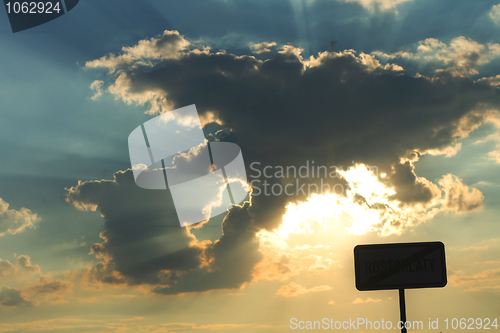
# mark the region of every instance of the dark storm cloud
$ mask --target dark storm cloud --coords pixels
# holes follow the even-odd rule
[[[169,191],[155,191],[141,189],[135,184],[131,170],[124,172],[116,172],[114,181],[94,181],[84,182],[69,190],[68,201],[83,209],[94,209],[98,208],[106,222],[101,235],[105,242],[92,245],[91,250],[97,257],[106,258],[113,258],[112,267],[129,279],[131,283],[139,282],[158,283],[158,271],[163,270],[186,270],[198,267],[201,263],[199,258],[201,254],[201,249],[187,246],[192,240],[183,228],[180,227]],[[109,278],[103,270],[110,268],[101,264],[97,273],[102,275],[101,279]]]
[[[116,172],[114,181],[93,181],[85,182],[69,190],[68,200],[78,207],[86,209],[93,209],[98,207],[105,221],[104,229],[101,235],[105,242],[92,245],[92,253],[106,260],[90,269],[88,279],[117,284],[123,283],[136,284],[146,283],[157,286],[156,293],[173,294],[216,289],[236,288],[251,280],[251,270],[260,259],[254,225],[248,214],[248,205],[234,208],[223,223],[223,236],[213,244],[197,243],[185,228],[181,228],[174,209],[172,200],[167,191],[154,191],[141,189],[135,185],[131,170],[124,172]]]
[[[214,113],[228,131],[218,135],[221,141],[232,141],[240,144],[247,167],[256,160],[263,166],[302,166],[308,161],[314,161],[316,165],[349,167],[354,162],[378,167],[378,172],[388,174],[387,183],[396,190],[394,198],[406,205],[425,204],[442,195],[434,184],[415,176],[409,155],[449,148],[484,120],[486,108],[499,106],[498,93],[491,86],[465,78],[446,75],[431,78],[409,76],[394,66],[383,67],[372,56],[348,51],[337,53],[324,53],[309,61],[303,60],[298,49],[288,46],[264,61],[248,56],[238,56],[225,52],[213,53],[188,47],[176,32],[165,32],[162,36],[141,42],[135,47],[125,48],[122,55],[106,57],[87,63],[87,67],[108,69],[112,80],[107,90],[127,103],[150,103],[153,111],[165,111],[195,103],[202,118]],[[110,283],[150,283],[157,293],[169,294],[239,287],[251,280],[253,267],[261,259],[255,234],[260,228],[272,229],[279,225],[287,203],[306,199],[307,193],[300,193],[294,196],[252,196],[251,203],[232,210],[223,221],[223,236],[212,244],[196,242],[186,229],[180,229],[168,191],[142,190],[136,186],[130,171],[116,172],[114,181],[94,181],[84,182],[69,190],[68,200],[80,208],[99,209],[105,220],[102,244],[93,244],[92,253],[106,260],[91,269],[93,278]],[[466,193],[470,200],[459,200],[460,195],[451,194],[447,208],[461,212],[461,207],[475,207],[482,199],[480,193],[472,192],[459,181],[444,181],[440,185],[449,190],[461,188],[453,193]],[[260,176],[260,180],[268,180],[271,185],[281,183],[281,179]],[[318,178],[306,178],[299,182],[319,184]],[[331,185],[340,179],[327,179]]]
[[[252,275],[253,269],[262,257],[258,250],[259,244],[255,234],[257,230],[248,212],[249,203],[245,203],[242,207],[237,206],[231,210],[224,220],[223,225],[223,236],[216,242],[206,248],[206,256],[214,261],[210,263],[210,269],[205,268],[187,271],[184,275],[177,276],[171,275],[167,281],[167,287],[158,287],[154,289],[155,292],[168,295],[189,292],[200,292],[210,290],[238,288],[252,280]]]
[[[484,110],[487,105],[498,105],[498,93],[486,84],[476,83],[466,78],[453,77],[445,73],[439,78],[414,77],[383,68],[369,55],[357,55],[352,52],[321,54],[308,69],[297,50],[290,47],[263,62],[250,56],[236,56],[231,54],[187,51],[179,53],[176,59],[163,59],[157,56],[151,58],[153,65],[141,65],[140,61],[122,62],[129,59],[129,54],[108,57],[88,63],[87,67],[106,67],[121,65],[116,82],[109,88],[116,96],[128,101],[142,101],[152,94],[168,100],[168,106],[175,108],[194,103],[202,115],[208,111],[215,111],[226,127],[232,130],[231,134],[220,139],[236,141],[242,147],[247,164],[257,160],[264,165],[296,165],[312,159],[318,165],[351,165],[353,161],[378,166],[381,171],[392,173],[390,167],[409,151],[421,151],[438,150],[454,144],[463,131],[465,117],[478,123],[482,122],[482,113],[474,120],[469,114],[476,109]],[[405,202],[420,201],[424,198],[430,199],[429,190],[422,184],[403,176],[394,176],[394,187],[403,186],[402,179],[407,181],[405,191],[419,193],[420,199],[405,198]],[[404,168],[396,168],[395,173],[405,173]],[[137,44],[138,54],[145,45]],[[162,41],[170,32],[158,38]],[[407,186],[412,183],[417,187],[413,189]],[[254,205],[259,206],[258,197]]]

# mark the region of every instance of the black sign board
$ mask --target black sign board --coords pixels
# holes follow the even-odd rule
[[[361,291],[372,290],[403,289],[418,288],[443,287],[447,284],[447,280],[444,245],[442,242],[421,242],[419,243],[401,243],[385,244],[359,245],[354,248],[356,288]]]

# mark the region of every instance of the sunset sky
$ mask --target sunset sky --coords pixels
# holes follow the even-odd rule
[[[441,241],[445,244],[448,284],[443,288],[406,290],[407,318],[424,322],[424,329],[409,332],[462,332],[445,326],[445,318],[496,319],[500,314],[500,100],[500,5],[499,1],[416,0],[143,0],[82,0],[71,12],[43,25],[13,34],[5,11],[0,9],[0,280],[0,332],[293,332],[291,321],[354,320],[399,321],[398,291],[358,291],[355,286],[353,248],[359,244]],[[231,142],[240,146],[252,194],[229,212],[181,229],[170,191],[141,189],[135,184],[129,154],[128,135],[149,119],[195,103],[206,140],[213,142]],[[377,332],[360,326],[345,332]],[[439,320],[439,329],[428,329],[429,321]],[[178,126],[192,126],[179,117]],[[279,191],[289,185],[290,194]]]

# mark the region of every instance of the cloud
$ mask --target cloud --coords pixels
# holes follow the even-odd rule
[[[500,75],[497,75],[492,77],[488,77],[482,78],[477,80],[477,82],[483,82],[496,87],[500,86]]]
[[[333,288],[327,285],[316,286],[308,289],[301,285],[294,283],[296,282],[291,282],[287,285],[282,286],[277,292],[276,295],[280,295],[284,297],[293,297],[308,293],[315,292],[327,291],[332,289]]]
[[[467,287],[469,291],[479,291],[485,289],[496,289],[500,288],[500,268],[495,269],[491,269],[485,270],[481,272],[470,276],[464,275],[459,271],[453,271],[450,275],[449,280],[452,285],[459,286]]]
[[[366,9],[372,11],[376,10],[376,9],[384,11],[395,10],[398,5],[405,2],[412,1],[414,0],[339,0],[337,1],[341,1],[349,3],[358,3]]]
[[[104,331],[135,332],[161,332],[184,331],[188,332],[197,331],[212,331],[233,330],[236,328],[248,328],[254,327],[254,331],[260,329],[259,325],[249,324],[228,324],[224,323],[206,324],[201,324],[186,322],[173,322],[165,324],[161,324],[141,323],[143,317],[137,317],[111,320],[93,319],[87,317],[83,319],[79,317],[75,318],[65,316],[64,318],[48,319],[29,321],[24,320],[19,322],[11,323],[4,323],[0,324],[0,330],[8,332],[34,332],[59,331],[63,332],[72,331]]]
[[[447,174],[438,182],[443,188],[445,198],[445,202],[444,204],[446,209],[451,210],[457,213],[464,213],[473,211],[482,208],[483,193],[477,189],[468,187],[467,185],[463,184],[461,180],[451,174]]]
[[[85,281],[92,283],[98,282],[116,284],[150,284],[153,288],[153,292],[164,294],[180,294],[188,292],[201,292],[211,290],[237,288],[252,280],[251,270],[261,258],[252,220],[248,214],[248,203],[240,207],[233,208],[223,221],[223,236],[215,242],[206,241],[202,242],[198,241],[188,228],[181,228],[175,212],[172,199],[167,191],[153,191],[141,189],[135,185],[131,170],[121,172],[117,172],[113,181],[94,181],[82,182],[68,191],[68,201],[81,209],[99,209],[105,221],[101,237],[105,241],[92,245],[91,250],[95,256],[104,260],[85,272]]]
[[[254,53],[259,54],[270,52],[274,51],[276,47],[277,43],[275,42],[260,42],[262,43],[258,43],[250,45],[250,47]]]
[[[103,89],[104,81],[100,80],[94,80],[90,86],[90,89],[95,91],[93,96],[91,98],[92,100],[96,100],[97,99],[103,94]]]
[[[435,38],[428,38],[418,42],[412,49],[407,49],[389,54],[378,50],[371,53],[381,60],[394,62],[404,66],[413,67],[422,72],[429,73],[447,73],[456,76],[468,76],[478,74],[480,67],[486,65],[500,57],[500,44],[494,43],[490,43],[482,44],[469,38],[462,36],[454,38],[447,44]]]
[[[36,294],[50,294],[69,291],[73,287],[71,282],[53,278],[49,276],[42,276],[37,283],[33,286],[29,288],[29,291]]]
[[[481,207],[482,194],[454,177],[448,177],[435,184],[415,174],[414,165],[421,154],[444,154],[450,156],[460,148],[460,140],[488,120],[490,110],[499,108],[499,96],[491,85],[441,71],[433,76],[407,75],[397,63],[381,64],[377,54],[358,53],[353,50],[326,52],[305,59],[300,48],[289,45],[276,47],[277,52],[262,53],[263,60],[250,55],[235,55],[223,50],[214,53],[208,48],[189,41],[175,31],[167,31],[161,35],[122,49],[119,55],[109,55],[87,63],[85,67],[106,69],[105,90],[125,103],[149,106],[149,113],[165,113],[175,108],[195,103],[202,118],[207,119],[204,129],[211,140],[235,142],[242,148],[247,170],[253,161],[270,168],[281,166],[298,168],[308,161],[318,166],[343,166],[338,177],[266,178],[262,173],[251,180],[267,181],[270,188],[297,181],[294,190],[302,185],[322,188],[324,180],[331,190],[334,185],[351,186],[352,191],[311,201],[311,206],[336,207],[333,212],[346,209],[357,223],[349,230],[354,233],[377,231],[383,234],[400,233],[430,219],[441,211],[470,212]],[[178,224],[168,191],[150,191],[137,188],[129,171],[118,171],[114,180],[81,182],[68,191],[68,201],[80,209],[99,210],[104,218],[103,242],[92,245],[92,253],[103,261],[87,271],[88,280],[112,283],[149,284],[156,293],[175,294],[241,287],[258,278],[285,280],[298,271],[326,271],[336,262],[332,259],[316,253],[306,255],[304,250],[265,248],[263,234],[281,230],[285,214],[312,198],[306,193],[270,196],[252,194],[250,202],[232,210],[222,222],[223,236],[214,242],[200,241],[187,229],[173,228]],[[475,51],[482,51],[476,63],[486,62],[495,50],[496,45],[483,45],[465,38],[458,38],[448,45],[432,39],[420,44],[418,51],[407,56],[416,61],[428,54],[439,64],[465,66]],[[375,165],[378,175],[360,169]],[[260,271],[259,263],[268,263],[267,268]],[[403,58],[408,55],[402,53],[389,59]],[[365,182],[378,190],[372,192]]]
[[[30,300],[23,295],[20,290],[6,286],[2,286],[0,290],[0,305],[5,307],[28,306],[34,306],[38,305],[38,301],[34,300]]]
[[[495,149],[489,152],[487,156],[489,159],[495,161],[496,163],[500,163],[500,132],[498,131],[500,128],[500,118],[497,111],[492,111],[487,119],[487,121],[492,123],[497,130],[497,131],[481,139],[475,141],[474,144],[481,144],[487,142],[492,141],[496,142]]]
[[[39,265],[32,265],[30,257],[25,255],[19,255],[13,263],[7,260],[0,259],[0,280],[6,281],[16,276],[23,275],[37,274],[41,272]]]
[[[500,4],[498,5],[493,5],[489,13],[489,17],[492,19],[495,24],[500,25]]]
[[[25,255],[20,255],[20,256],[16,258],[16,263],[19,268],[23,271],[31,273],[39,273],[41,268],[37,265],[32,265],[31,263],[31,259],[29,256]]]
[[[459,249],[462,251],[466,251],[475,250],[479,251],[481,250],[485,250],[489,249],[489,246],[487,245],[483,246],[470,246],[465,248]]]
[[[84,65],[89,68],[107,67],[111,73],[121,67],[129,66],[138,63],[148,66],[152,65],[151,60],[168,59],[175,59],[179,57],[182,51],[183,51],[191,44],[176,31],[165,31],[162,36],[156,38],[152,38],[148,40],[141,40],[135,47],[122,47],[122,55],[116,56],[112,55],[103,57],[97,60],[89,61]]]
[[[352,303],[354,304],[371,303],[375,303],[380,302],[383,300],[381,299],[373,299],[369,297],[368,296],[366,300],[364,300],[360,298],[356,298]]]
[[[23,207],[19,210],[9,209],[9,204],[5,202],[1,197],[0,199],[0,236],[4,235],[8,232],[11,234],[15,234],[21,232],[30,227],[34,227],[34,223],[39,221],[37,214],[33,213],[28,209]]]

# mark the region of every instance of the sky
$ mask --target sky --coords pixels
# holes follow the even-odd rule
[[[472,318],[475,324],[496,321],[500,304],[500,180],[500,5],[499,1],[425,0],[231,0],[179,1],[81,0],[70,13],[28,30],[12,33],[6,11],[0,10],[0,261],[0,332],[285,332],[301,330],[316,321],[391,321],[394,330],[399,319],[398,290],[360,291],[356,289],[353,250],[356,245],[440,241],[445,245],[447,286],[406,290],[407,320],[423,322],[423,328],[410,328],[408,332],[471,331],[452,326],[453,318]],[[212,148],[225,141],[239,147],[246,171],[248,196],[224,213],[182,228],[173,189],[147,190],[136,185],[129,152],[129,134],[144,123],[160,115],[183,130],[198,127]],[[173,159],[172,168],[191,171],[189,164],[205,156],[194,146]],[[200,120],[186,119],[172,110],[195,104]],[[347,332],[375,332],[381,329],[348,326],[340,329]],[[195,202],[196,193],[182,197],[187,207]]]

